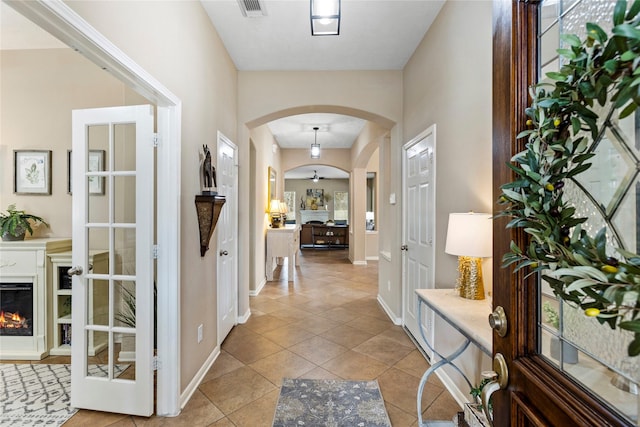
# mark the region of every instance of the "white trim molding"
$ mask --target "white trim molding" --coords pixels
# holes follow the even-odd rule
[[[157,243],[160,261],[157,266],[158,311],[166,314],[158,317],[157,328],[158,332],[157,353],[162,367],[157,373],[156,414],[162,416],[174,416],[180,413],[180,325],[175,319],[180,319],[180,263],[180,218],[181,100],[104,36],[61,0],[35,0],[31,1],[3,0],[22,15],[56,37],[147,99],[155,103],[157,107],[159,145],[157,151],[157,185],[164,190],[157,195]]]

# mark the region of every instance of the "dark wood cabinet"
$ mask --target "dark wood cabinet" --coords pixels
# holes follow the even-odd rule
[[[300,248],[347,248],[349,243],[349,227],[346,225],[335,225],[313,224],[303,224],[302,227],[300,237]]]

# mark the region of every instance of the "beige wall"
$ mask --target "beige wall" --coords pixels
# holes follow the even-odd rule
[[[71,196],[68,192],[68,173],[67,150],[71,150],[71,110],[77,109],[124,105],[146,102],[126,88],[116,79],[71,49],[33,49],[29,50],[0,50],[0,87],[2,95],[0,99],[0,162],[3,166],[0,173],[0,209],[4,210],[10,203],[15,203],[18,208],[42,217],[50,224],[50,228],[40,227],[34,236],[71,237]],[[13,193],[13,150],[52,150],[52,195],[25,195]],[[92,198],[99,202],[102,197]]]
[[[456,257],[444,253],[448,216],[449,212],[491,212],[494,199],[491,188],[492,112],[492,3],[488,1],[447,1],[436,20],[404,69],[404,139],[408,141],[433,124],[437,125],[436,136],[436,271],[436,288],[449,288],[455,286],[456,272]],[[458,344],[458,335],[439,320],[436,324],[436,347],[446,355]],[[475,349],[465,354],[462,360],[463,369],[468,372],[471,380],[479,382],[480,365],[488,361]],[[491,275],[485,264],[485,282],[490,284]],[[459,386],[466,394],[466,386],[462,381]],[[457,373],[451,373],[451,377],[456,378]]]
[[[253,139],[250,130],[267,122],[287,115],[315,112],[325,112],[345,114],[362,118],[376,123],[385,129],[392,129],[402,118],[402,73],[398,71],[306,71],[290,72],[268,71],[239,71],[238,76],[238,140],[241,166],[251,164],[250,151],[250,138],[258,150],[258,142]],[[249,231],[251,218],[256,215],[250,211],[251,202],[247,200],[240,200],[239,213],[239,241],[241,245],[240,259],[251,259],[254,253],[257,266],[265,259],[258,256],[264,246],[264,236],[256,230],[251,236]],[[263,276],[256,274],[254,282],[240,290],[240,314],[249,310],[249,290],[259,288]],[[251,194],[250,173],[240,174],[240,194]],[[290,155],[283,150],[283,169],[288,170],[300,164],[285,157]],[[242,268],[239,272],[239,284],[249,283],[250,273]],[[399,136],[398,132],[392,132],[393,140]],[[255,204],[260,205],[260,197],[256,196]],[[298,155],[308,158],[308,153]],[[351,169],[346,167],[340,167],[347,171]]]
[[[325,200],[329,214],[329,219],[334,219],[334,191],[349,192],[349,179],[324,179],[320,180],[316,183],[309,179],[287,179],[285,182],[285,191],[296,191],[296,219],[299,224],[300,222],[300,210],[301,196],[306,200],[306,189],[324,189]]]
[[[200,3],[195,1],[114,2],[110,1],[68,2],[73,9],[182,100],[181,163],[182,174],[179,178],[182,193],[180,261],[181,276],[180,291],[180,335],[181,389],[185,389],[217,346],[216,268],[214,243],[204,257],[200,257],[198,229],[193,197],[200,192],[199,173],[199,152],[203,144],[208,144],[212,152],[216,152],[216,135],[218,130],[236,143],[237,79],[236,69]],[[197,344],[197,327],[203,324],[204,340]],[[214,235],[211,242],[217,242]]]
[[[249,190],[249,197],[238,199],[241,207],[244,200],[248,202],[250,197],[254,197],[255,215],[249,220],[254,221],[254,233],[251,237],[256,249],[253,255],[256,261],[249,266],[256,280],[249,284],[249,292],[254,296],[266,282],[266,272],[265,268],[266,248],[265,243],[266,231],[270,224],[270,218],[268,213],[269,205],[268,187],[269,167],[273,168],[277,174],[276,189],[276,198],[283,200],[284,184],[284,172],[281,165],[282,151],[277,144],[267,125],[262,125],[251,130],[251,140],[255,148],[254,158],[251,163],[255,164],[255,180]],[[248,308],[238,310],[240,315],[245,315]],[[241,165],[240,170],[248,170]],[[248,270],[240,268],[239,272]],[[239,283],[248,283],[242,281]]]

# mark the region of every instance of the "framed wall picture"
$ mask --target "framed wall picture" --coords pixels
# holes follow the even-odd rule
[[[269,166],[268,171],[268,191],[267,212],[269,209],[271,201],[277,198],[277,175],[276,170]]]
[[[88,169],[89,172],[101,172],[105,170],[105,150],[89,150]],[[104,187],[105,177],[95,176],[90,176],[88,181],[89,189],[89,194],[94,194],[105,195],[105,185]],[[72,195],[72,164],[73,166],[72,157],[72,150],[67,150],[68,180],[68,185],[67,192]]]
[[[52,150],[14,150],[14,193],[18,194],[51,195],[51,176],[52,178],[51,166]]]
[[[90,150],[88,160],[88,172],[101,172],[105,170],[105,150]],[[89,194],[96,194],[105,195],[105,187],[104,185],[105,177],[95,176],[90,176],[88,183],[89,190]]]
[[[306,189],[306,209],[316,210],[325,205],[324,193],[324,189]]]
[[[339,221],[348,221],[348,211],[349,193],[344,191],[334,191],[334,220]]]

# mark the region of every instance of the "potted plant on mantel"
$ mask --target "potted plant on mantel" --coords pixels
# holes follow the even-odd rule
[[[24,240],[26,233],[33,234],[32,225],[40,223],[48,227],[50,225],[40,217],[31,214],[27,214],[24,210],[17,210],[15,204],[10,204],[7,209],[6,213],[0,213],[0,234],[3,241],[19,241]]]

